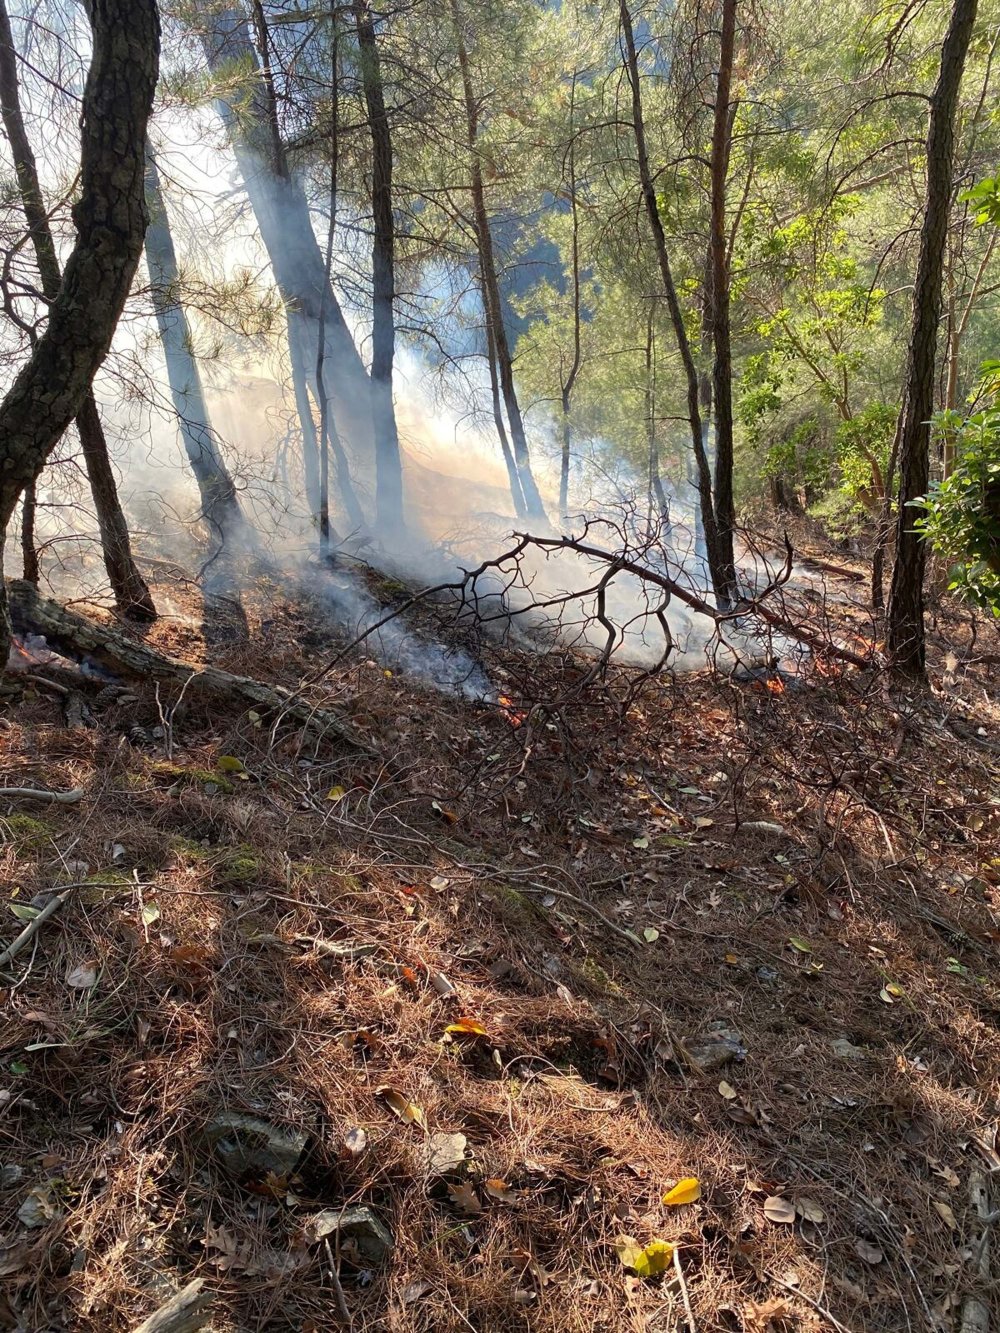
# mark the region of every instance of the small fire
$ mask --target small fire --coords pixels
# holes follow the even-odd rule
[[[786,687],[783,681],[778,677],[770,677],[764,682],[767,690],[775,695],[783,695],[786,691]]]
[[[511,726],[515,729],[523,725],[528,715],[515,707],[513,699],[504,695],[499,695],[497,702],[499,708]]]

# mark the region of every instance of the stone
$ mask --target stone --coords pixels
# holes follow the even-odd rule
[[[393,1248],[393,1235],[368,1206],[357,1205],[338,1209],[327,1209],[309,1218],[304,1225],[304,1234],[307,1242],[314,1243],[331,1238],[331,1246],[336,1245],[341,1255],[357,1267],[376,1267],[387,1261]]]
[[[205,1136],[216,1157],[227,1173],[236,1180],[266,1177],[269,1173],[287,1178],[295,1171],[308,1145],[308,1135],[302,1131],[285,1129],[258,1117],[234,1112],[220,1112],[205,1127]]]
[[[734,1060],[744,1060],[747,1054],[741,1034],[722,1019],[710,1025],[700,1036],[685,1040],[685,1046],[690,1057],[706,1072],[715,1072]]]

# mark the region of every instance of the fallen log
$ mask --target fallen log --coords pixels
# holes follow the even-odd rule
[[[212,1294],[202,1291],[204,1280],[196,1278],[139,1325],[133,1329],[133,1333],[194,1333],[204,1327],[211,1317]]]
[[[51,648],[80,660],[86,656],[117,675],[170,683],[186,689],[186,694],[234,700],[246,707],[262,713],[274,713],[313,732],[334,737],[359,754],[374,759],[380,758],[374,748],[348,720],[329,710],[316,707],[300,697],[248,677],[240,676],[209,665],[197,666],[166,656],[110,626],[88,619],[39,594],[32,585],[22,580],[9,579],[6,584],[12,625],[17,633],[42,634]]]

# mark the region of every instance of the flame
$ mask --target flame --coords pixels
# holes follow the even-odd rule
[[[786,691],[786,687],[783,681],[777,677],[771,677],[764,682],[767,690],[775,695],[783,695]]]
[[[497,701],[500,710],[513,728],[520,727],[526,720],[527,714],[516,709],[513,699],[508,696],[500,695]]]

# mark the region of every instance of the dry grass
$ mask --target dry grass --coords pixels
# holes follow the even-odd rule
[[[696,1329],[951,1329],[974,1278],[969,1176],[997,1166],[997,755],[954,738],[953,723],[995,734],[997,689],[988,667],[941,674],[931,696],[891,696],[880,679],[817,676],[783,695],[706,676],[654,682],[623,720],[596,692],[532,721],[530,753],[502,711],[475,709],[358,659],[333,675],[327,691],[405,770],[398,781],[235,715],[189,709],[176,723],[174,759],[125,733],[158,724],[153,697],[105,712],[96,731],[66,732],[48,695],[13,699],[3,725],[3,783],[86,787],[82,806],[15,813],[0,821],[2,893],[18,904],[58,883],[91,878],[14,964],[3,1040],[2,1165],[23,1173],[0,1193],[6,1328],[127,1331],[189,1276],[202,1274],[216,1293],[214,1329],[325,1330],[339,1321],[325,1250],[304,1240],[304,1222],[321,1208],[370,1204],[396,1239],[390,1264],[369,1274],[342,1257],[342,1283],[354,1330],[532,1329],[562,1333],[685,1327],[679,1284],[627,1275],[613,1247],[620,1235],[677,1242]],[[293,1178],[228,1178],[203,1142],[205,1122],[226,1108],[307,1132],[311,1147]],[[422,1108],[430,1132],[463,1132],[473,1158],[464,1197],[428,1175],[423,1130],[396,1117],[377,1090],[388,1084]],[[518,703],[556,696],[579,667],[494,651],[491,669]],[[267,631],[268,675],[289,684],[316,664],[315,648],[296,647],[294,610],[277,610]],[[701,1072],[687,1055],[715,1019],[739,1030],[747,1056],[718,1072]],[[762,1202],[775,1194],[812,1201],[818,1221],[768,1222]],[[676,1210],[661,1205],[663,1190],[690,1174],[702,1181],[702,1201]],[[153,640],[196,657],[198,637],[184,626],[157,625]],[[26,1229],[17,1214],[35,1187],[52,1203],[47,1224]],[[444,1029],[461,1016],[480,1020],[490,1039],[451,1037]],[[355,960],[324,955],[323,941],[375,946]],[[262,651],[251,644],[226,665],[261,674]],[[250,780],[217,773],[220,755],[239,756]],[[92,987],[67,985],[74,967],[97,966]],[[360,1157],[343,1148],[353,1127],[369,1135]]]

